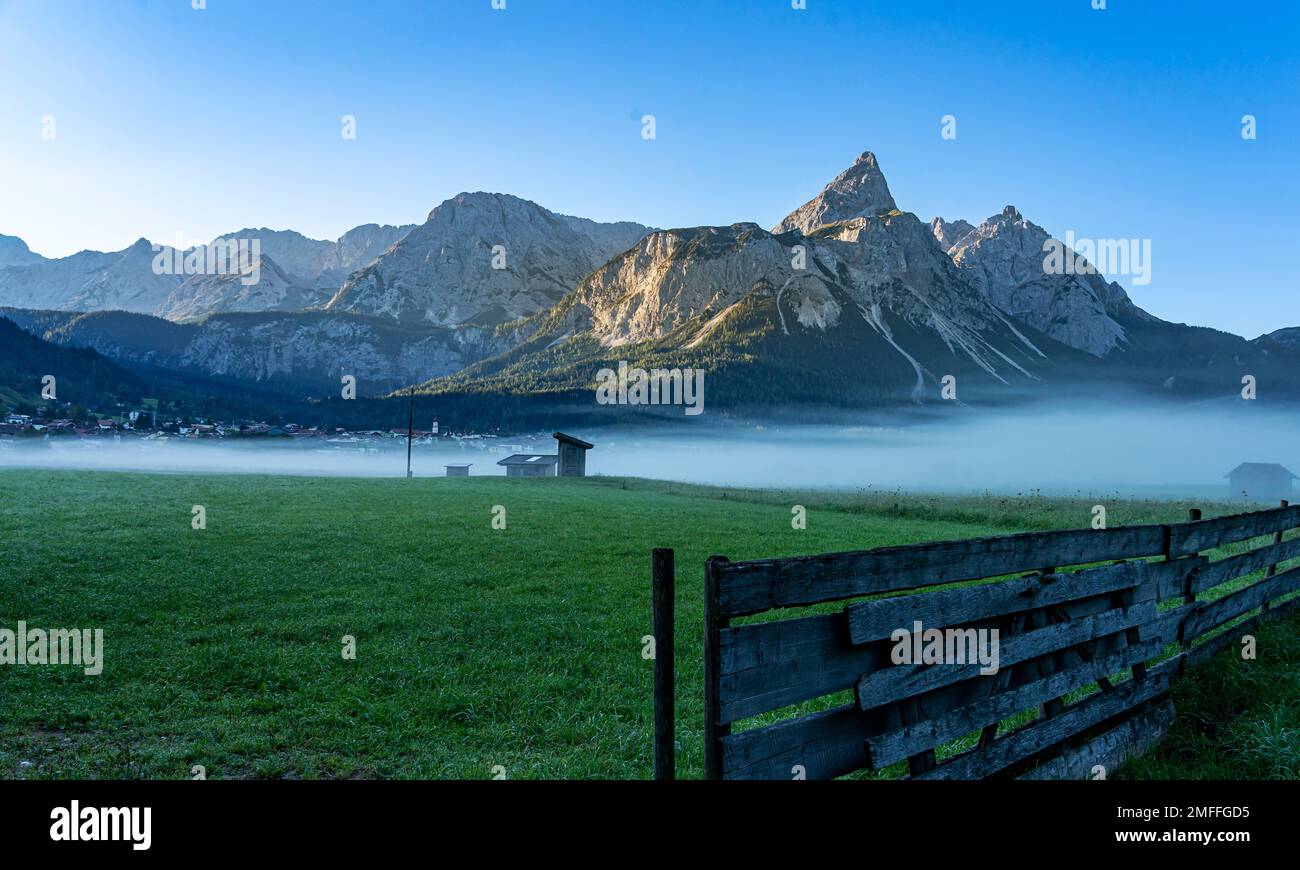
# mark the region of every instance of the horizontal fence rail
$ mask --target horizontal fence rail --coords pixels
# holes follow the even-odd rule
[[[720,779],[829,778],[906,764],[906,776],[928,779],[993,777],[1064,778],[1090,776],[1098,764],[1109,770],[1155,745],[1174,718],[1169,683],[1188,666],[1229,645],[1267,614],[1300,607],[1300,565],[1278,570],[1300,555],[1300,537],[1284,537],[1300,525],[1300,507],[1283,507],[1212,519],[1177,524],[1030,533],[788,558],[733,562],[715,555],[705,569],[705,777]],[[966,641],[997,632],[997,672],[975,660],[896,664],[900,644],[912,643],[916,623]],[[1262,570],[1266,576],[1239,588],[1218,589]],[[774,620],[782,609],[814,610]],[[1222,632],[1224,625],[1245,618],[1237,630]]]

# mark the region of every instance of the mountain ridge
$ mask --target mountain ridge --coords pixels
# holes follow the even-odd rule
[[[797,393],[799,380],[815,376],[790,361],[791,356],[823,359],[829,345],[849,359],[868,361],[880,383],[871,396],[913,402],[937,397],[943,376],[951,375],[986,395],[1044,393],[1044,384],[1091,384],[1090,389],[1121,388],[1189,398],[1235,391],[1241,364],[1269,373],[1287,392],[1300,396],[1300,384],[1285,369],[1299,362],[1290,333],[1261,345],[1230,334],[1164,322],[1136,306],[1120,286],[1099,274],[1053,274],[1046,269],[1044,245],[1052,236],[1009,206],[978,225],[938,218],[926,223],[897,206],[874,153],[867,152],[767,233],[751,223],[654,231],[585,279],[552,309],[531,316],[517,326],[512,350],[420,387],[434,393],[591,390],[595,372],[621,356],[647,363],[762,367],[764,357],[786,359],[790,371],[764,375],[785,396]],[[736,404],[756,397],[737,394]]]
[[[509,193],[464,192],[435,205],[423,224],[392,227],[361,225],[330,244],[290,231],[244,230],[268,235],[258,263],[263,286],[244,286],[237,275],[183,275],[130,293],[120,279],[128,253],[137,264],[145,239],[118,255],[81,252],[74,275],[113,275],[106,290],[74,286],[71,297],[110,308],[120,298],[140,309],[166,291],[158,306],[183,332],[111,314],[61,318],[29,310],[12,314],[55,342],[94,348],[131,367],[167,367],[289,390],[330,391],[342,372],[363,375],[374,394],[411,385],[438,395],[580,395],[591,388],[597,371],[621,360],[666,367],[706,367],[717,406],[924,402],[937,399],[950,376],[964,401],[1018,401],[1074,386],[1095,392],[1121,388],[1184,400],[1234,393],[1244,370],[1266,379],[1277,394],[1300,396],[1300,328],[1283,328],[1254,339],[1160,320],[1137,306],[1120,285],[1095,272],[1057,274],[1046,267],[1047,232],[1010,205],[981,222],[921,218],[898,207],[875,153],[867,151],[769,231],[752,222],[659,230],[632,222],[603,223],[557,213]],[[5,278],[33,266],[0,266],[0,305],[5,302]],[[27,246],[0,239],[0,254],[20,259]],[[157,350],[130,339],[133,328],[162,342]],[[363,263],[331,290],[328,283],[355,263]]]

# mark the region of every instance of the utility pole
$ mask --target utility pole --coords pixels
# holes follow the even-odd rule
[[[413,434],[413,415],[414,393],[414,385],[412,385],[409,396],[408,427],[407,479],[414,477],[411,466],[411,457]]]

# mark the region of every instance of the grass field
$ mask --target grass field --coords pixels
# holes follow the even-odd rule
[[[1267,624],[1253,633],[1257,639],[1257,660],[1243,661],[1236,646],[1198,668],[1174,685],[1172,694],[1179,717],[1167,737],[1154,751],[1122,768],[1118,779],[1300,779],[1300,616]]]
[[[509,480],[502,478],[388,480],[0,471],[0,626],[103,628],[106,650],[103,674],[89,677],[73,667],[0,668],[0,776],[185,778],[200,764],[210,777],[365,777],[490,778],[498,765],[509,778],[647,778],[651,772],[651,662],[642,658],[642,637],[650,633],[649,551],[659,545],[677,549],[679,775],[700,775],[702,565],[711,553],[738,559],[821,552],[1025,530],[1087,526],[1096,498],[915,497],[894,493],[797,493],[728,490],[622,479]],[[1282,761],[1275,738],[1254,741],[1258,757],[1221,760],[1216,735],[1203,731],[1177,737],[1136,771],[1152,776],[1296,775],[1295,743]],[[1294,736],[1300,712],[1294,620],[1287,654],[1264,662],[1289,679],[1289,702],[1257,674],[1259,693],[1237,691],[1222,677],[1231,705],[1215,733],[1237,742],[1265,727]],[[1187,504],[1107,501],[1110,525],[1184,519]],[[791,529],[790,507],[797,502],[809,508],[807,530]],[[207,529],[191,529],[192,506],[205,506]],[[343,635],[356,638],[356,660],[341,656]],[[492,528],[493,508],[505,507],[506,529]],[[1231,509],[1202,504],[1207,517]]]

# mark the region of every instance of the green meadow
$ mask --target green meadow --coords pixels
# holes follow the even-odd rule
[[[200,764],[209,778],[492,778],[648,778],[651,774],[651,662],[642,657],[642,638],[651,632],[650,559],[654,546],[676,549],[679,776],[698,777],[701,768],[703,563],[712,553],[743,560],[1089,524],[1093,503],[1107,504],[1110,525],[1184,520],[1188,504],[1038,496],[919,496],[875,491],[804,493],[698,487],[635,479],[361,479],[0,471],[0,627],[103,628],[103,673],[91,677],[74,667],[0,666],[0,776],[30,778],[186,778]],[[1261,631],[1260,661],[1236,663],[1231,650],[1188,678],[1175,698],[1199,720],[1179,723],[1166,746],[1131,768],[1139,776],[1297,777],[1300,648],[1294,620]],[[793,504],[808,508],[807,529],[790,526]],[[206,529],[191,528],[195,505],[204,506]],[[344,636],[355,638],[355,659],[344,658]],[[1201,504],[1208,517],[1231,509]],[[493,526],[504,507],[505,529]]]

